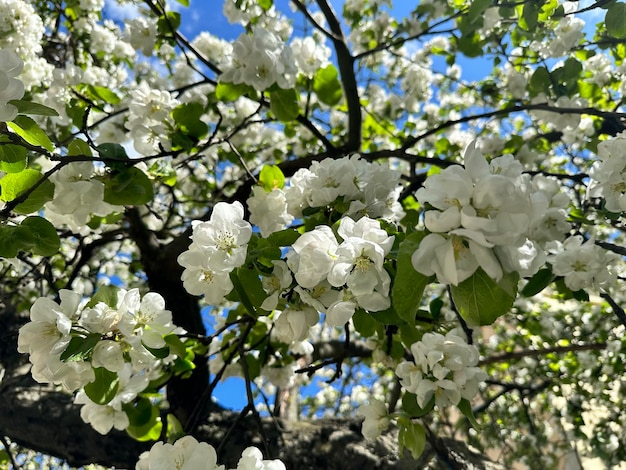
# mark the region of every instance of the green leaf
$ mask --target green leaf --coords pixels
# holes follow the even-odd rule
[[[254,89],[248,85],[244,84],[236,84],[221,82],[219,82],[216,87],[215,93],[218,100],[226,102],[231,102],[246,94],[252,93]]]
[[[434,276],[426,276],[416,271],[411,262],[411,257],[418,247],[425,234],[422,232],[415,232],[408,235],[402,242],[399,247],[398,258],[396,268],[396,274],[391,293],[392,304],[395,310],[402,319],[413,325],[415,324],[415,316],[420,304],[425,287],[434,280]]]
[[[357,309],[355,313],[352,318],[355,329],[365,338],[369,337],[374,335],[376,331],[377,323],[372,316],[368,313],[361,309]]]
[[[451,286],[452,296],[456,307],[462,317],[469,326],[490,325],[499,317],[508,312],[512,306],[517,293],[517,286],[519,275],[515,273],[508,273],[504,275],[501,281],[497,283],[486,274],[480,267],[474,274],[457,286]]]
[[[172,112],[172,117],[179,126],[184,134],[198,139],[206,135],[209,129],[208,126],[201,118],[204,113],[204,109],[202,105],[198,103],[187,103],[177,106]]]
[[[478,20],[482,18],[485,11],[491,5],[492,1],[490,0],[475,0],[471,2],[471,3],[467,13],[467,19],[470,23],[474,23]]]
[[[102,368],[94,368],[95,380],[84,386],[85,394],[95,403],[101,405],[105,405],[111,401],[115,397],[119,387],[119,378],[117,374],[101,367]]]
[[[116,308],[118,301],[118,294],[119,290],[117,286],[111,285],[104,285],[99,287],[97,291],[86,305],[87,308],[91,308],[95,307],[99,303],[103,303],[112,308]]]
[[[272,245],[280,247],[289,246],[293,244],[300,237],[300,233],[293,229],[286,229],[276,232],[272,233],[268,238],[268,240]]]
[[[123,409],[129,417],[130,425],[126,428],[126,432],[132,437],[137,440],[143,442],[151,440],[158,440],[160,437],[162,426],[158,408],[152,405],[147,398],[141,398],[136,406],[137,410],[132,410],[130,405],[124,405]],[[146,424],[134,424],[144,422]]]
[[[0,145],[0,171],[3,171],[7,173],[18,173],[25,169],[27,165],[27,153],[24,147],[17,145],[8,144],[6,145]]]
[[[426,443],[426,434],[422,424],[410,421],[407,423],[400,426],[398,438],[401,450],[404,448],[408,449],[411,453],[414,459],[418,459],[424,451]]]
[[[104,201],[110,204],[117,205],[139,205],[148,203],[154,196],[152,183],[147,175],[135,167],[131,167],[124,170],[111,176],[104,181],[105,186],[104,191]]]
[[[471,403],[466,399],[462,399],[457,406],[458,408],[463,414],[470,422],[472,426],[476,429],[480,428],[479,424],[476,420],[472,408]]]
[[[42,208],[45,203],[53,199],[55,186],[51,181],[45,180],[33,191],[29,195],[24,202],[20,203],[14,208],[14,212],[22,214],[29,214],[37,211]]]
[[[410,392],[406,391],[402,397],[402,410],[408,415],[412,418],[419,418],[424,416],[430,412],[433,408],[435,404],[435,398],[434,394],[424,408],[420,407],[418,404],[416,395]]]
[[[14,106],[18,109],[19,114],[37,115],[48,116],[57,116],[59,115],[57,111],[47,106],[37,103],[28,101],[20,100],[12,100],[8,102],[8,103]]]
[[[128,403],[122,405],[123,410],[128,416],[130,425],[136,428],[148,425],[152,421],[151,428],[154,423],[158,414],[158,409],[154,407],[149,399],[145,397],[141,397],[136,403]],[[155,416],[154,410],[157,411]]]
[[[0,201],[8,202],[13,200],[21,194],[31,188],[42,176],[39,171],[32,169],[24,169],[23,171],[16,173],[10,173],[1,178],[0,179]]]
[[[250,268],[243,266],[237,269],[237,274],[240,281],[250,302],[251,302],[256,311],[267,297],[267,295],[263,288],[259,273],[255,268]]]
[[[278,166],[274,165],[264,165],[259,175],[258,181],[263,187],[267,192],[269,192],[276,188],[281,189],[284,187],[285,179],[284,175]]]
[[[171,353],[175,354],[179,357],[186,357],[187,353],[187,350],[185,345],[177,335],[172,333],[165,336],[164,338],[165,342],[169,345]]]
[[[475,32],[470,32],[472,33],[462,35],[456,42],[456,45],[460,52],[462,52],[465,56],[470,58],[479,57],[483,55],[483,49],[481,40],[481,36]]]
[[[82,361],[86,359],[92,351],[96,344],[100,341],[102,337],[100,333],[91,333],[86,336],[87,337],[77,336],[72,337],[66,348],[61,355],[60,359],[65,362]]]
[[[102,102],[115,105],[120,103],[121,101],[120,97],[116,95],[113,91],[106,87],[102,86],[97,86],[89,84],[81,84],[79,87],[81,93],[85,95],[88,98],[95,102]]]
[[[615,38],[621,39],[626,38],[626,3],[616,3],[607,10],[605,17],[605,22],[607,33]]]
[[[286,122],[294,120],[298,117],[299,113],[298,96],[294,88],[285,90],[280,88],[269,93],[270,103],[270,108],[273,114],[281,121]]]
[[[260,7],[265,11],[266,11],[270,10],[273,5],[273,0],[258,0],[257,2]]]
[[[190,3],[190,0],[176,0],[178,3],[186,7],[189,7]]]
[[[157,22],[157,28],[160,34],[164,36],[170,36],[174,34],[178,29],[181,23],[181,17],[180,13],[172,11],[168,11],[165,15],[160,16]]]
[[[528,280],[527,284],[523,288],[520,292],[522,296],[531,297],[535,295],[540,292],[550,284],[552,283],[555,277],[550,268],[545,268],[540,270]]]
[[[51,256],[57,253],[60,247],[60,239],[54,226],[47,220],[38,216],[32,216],[22,220],[21,227],[28,228],[33,238],[34,242],[31,248],[32,253],[42,256]]]
[[[12,258],[16,257],[19,251],[26,249],[30,246],[30,240],[26,237],[30,236],[30,232],[24,230],[22,227],[18,226],[0,225],[0,257],[7,258]]]
[[[97,146],[96,149],[100,157],[104,159],[113,160],[117,160],[124,161],[129,160],[129,158],[124,147],[119,144],[115,143],[104,143]]]
[[[68,146],[68,156],[92,156],[91,148],[87,142],[81,139],[76,138]],[[118,145],[116,144],[102,144],[105,146]],[[102,151],[106,153],[107,150]],[[106,149],[104,146],[103,149]],[[124,153],[125,156],[125,150]]]
[[[341,100],[343,93],[342,87],[338,77],[338,70],[331,64],[318,70],[313,79],[313,89],[321,102],[330,106],[334,106]]]
[[[7,122],[7,125],[17,134],[30,144],[36,146],[42,147],[50,152],[52,152],[54,148],[53,144],[45,133],[37,124],[34,120],[26,116],[20,115],[15,118],[13,122]]]
[[[536,5],[534,1],[525,2],[522,9],[522,14],[519,23],[520,27],[527,31],[533,31],[537,28],[539,12]]]

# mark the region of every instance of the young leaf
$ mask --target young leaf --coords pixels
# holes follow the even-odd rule
[[[152,183],[146,174],[134,167],[131,167],[112,176],[105,180],[104,201],[116,205],[139,205],[147,203],[152,200],[154,195]]]
[[[50,152],[54,150],[53,144],[45,133],[37,124],[34,120],[26,116],[20,115],[15,118],[12,122],[7,122],[7,125],[17,134],[30,144],[36,146],[42,147]]]
[[[117,307],[118,297],[117,295],[119,290],[116,286],[112,285],[105,285],[100,287],[99,287],[97,291],[86,305],[87,308],[91,308],[101,302],[107,305],[112,308]]]
[[[277,188],[283,188],[284,186],[285,179],[284,175],[278,166],[274,165],[264,165],[259,175],[259,182],[265,190],[269,192]]]
[[[332,64],[318,70],[315,75],[313,81],[313,88],[319,99],[323,103],[332,106],[338,104],[342,97],[343,93],[341,84],[338,79],[338,71]]]
[[[101,339],[102,337],[100,333],[91,333],[85,337],[77,336],[72,337],[65,350],[60,357],[61,361],[67,362],[82,361],[89,355],[95,346]]]
[[[221,82],[219,82],[216,87],[215,91],[217,99],[226,102],[231,102],[248,93],[249,93],[255,90],[248,85],[244,84],[236,84]]]
[[[19,226],[0,225],[0,257],[7,258],[12,258],[16,257],[19,251],[22,250],[27,251],[31,244],[31,240],[27,237],[31,235],[29,231],[25,232],[23,228]]]
[[[17,145],[8,144],[6,145],[0,145],[0,171],[3,171],[7,173],[18,173],[25,169],[27,165],[27,153],[24,147]]]
[[[554,281],[555,277],[550,268],[545,268],[540,270],[533,276],[529,279],[527,283],[523,288],[520,293],[526,297],[530,297],[535,295],[540,292],[550,284]]]
[[[68,156],[92,156],[91,148],[87,142],[81,139],[75,138],[68,146]],[[115,144],[103,144],[103,146],[112,145],[117,145]],[[106,147],[100,147],[106,150]],[[125,156],[125,150],[124,153]]]
[[[396,275],[392,289],[391,296],[394,309],[402,319],[414,326],[415,320],[415,315],[419,307],[425,287],[435,279],[431,276],[426,276],[416,271],[411,262],[411,258],[425,234],[422,232],[415,232],[408,235],[400,244],[396,269]]]
[[[451,286],[452,296],[456,307],[460,314],[469,326],[490,325],[499,317],[508,312],[512,306],[517,293],[517,286],[519,275],[515,273],[509,273],[504,275],[502,280],[497,283],[486,274],[480,267],[474,274],[457,286]]]
[[[626,3],[614,3],[607,11],[605,17],[605,24],[607,32],[609,35],[615,38],[620,39],[626,38]]]
[[[472,426],[477,430],[480,426],[476,420],[472,408],[471,403],[466,399],[462,399],[457,406],[458,408],[463,414],[470,422]]]
[[[35,115],[50,116],[58,116],[58,112],[51,108],[41,104],[33,102],[21,100],[12,100],[8,102],[8,103],[14,106],[18,109],[19,114]]]
[[[295,89],[284,90],[279,88],[275,91],[270,92],[270,109],[278,119],[284,122],[295,120],[299,114],[298,97]]]
[[[23,171],[16,173],[10,173],[1,178],[0,179],[0,201],[6,202],[11,201],[32,187],[42,176],[39,171],[32,169],[24,169]]]
[[[110,402],[115,397],[119,387],[119,378],[117,374],[101,367],[102,368],[94,368],[95,380],[84,386],[85,394],[94,402],[100,405],[104,405]]]
[[[42,208],[45,203],[53,199],[55,186],[51,181],[45,180],[33,191],[29,195],[26,200],[15,207],[14,212],[21,214],[30,214],[37,211]]]
[[[38,216],[31,216],[22,221],[21,226],[29,229],[34,242],[31,248],[32,253],[42,256],[51,256],[57,253],[60,247],[60,240],[55,228],[48,220]]]
[[[404,448],[408,449],[411,453],[414,459],[418,459],[423,452],[426,444],[426,434],[424,429],[420,423],[410,421],[404,425],[400,426],[398,439],[401,449]]]

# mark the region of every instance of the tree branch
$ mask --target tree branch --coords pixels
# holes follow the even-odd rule
[[[333,34],[331,38],[337,55],[337,60],[342,84],[346,98],[348,110],[348,139],[343,149],[346,153],[353,152],[358,152],[361,146],[362,132],[362,121],[360,101],[354,68],[354,59],[351,54],[346,43],[340,23],[336,14],[333,9],[326,0],[316,0],[326,19]]]

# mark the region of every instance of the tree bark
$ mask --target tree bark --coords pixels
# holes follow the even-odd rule
[[[469,450],[463,442],[445,438],[428,445],[421,458],[416,461],[406,452],[398,456],[397,433],[393,428],[376,440],[365,440],[360,433],[360,419],[322,419],[313,421],[285,422],[266,418],[262,419],[264,439],[252,415],[242,417],[238,412],[216,408],[194,434],[198,439],[209,443],[218,449],[218,460],[229,468],[235,467],[243,449],[252,445],[261,449],[267,458],[280,458],[289,469],[366,470],[394,469],[403,470],[424,468],[429,464],[434,468],[469,469],[503,469],[482,456]],[[148,449],[152,443],[138,443],[123,432],[113,431],[103,437],[80,419],[79,407],[73,404],[71,395],[35,383],[27,376],[17,376],[3,381],[0,387],[0,433],[21,446],[64,459],[73,467],[95,463],[120,469],[133,468],[140,453]]]

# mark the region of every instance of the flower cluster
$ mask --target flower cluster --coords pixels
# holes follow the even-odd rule
[[[104,183],[95,178],[95,169],[92,162],[74,162],[67,164],[49,178],[55,184],[54,199],[46,204],[46,216],[57,225],[66,224],[72,231],[79,232],[85,229],[92,216],[105,217],[116,212],[123,212],[123,208],[104,202]]]
[[[333,205],[342,206],[342,212],[355,218],[365,215],[375,218],[397,221],[404,215],[398,199],[402,187],[400,183],[400,172],[379,164],[366,162],[356,155],[337,159],[327,159],[313,163],[309,169],[300,169],[290,178],[290,186],[285,189],[289,212],[295,217],[302,217],[302,210]]]
[[[13,105],[7,102],[22,98],[24,94],[24,86],[22,82],[16,78],[22,71],[24,63],[12,50],[4,49],[0,49],[0,122],[13,120],[17,116],[18,112],[17,108]]]
[[[617,274],[613,269],[620,257],[616,254],[608,251],[596,245],[592,238],[584,242],[580,235],[570,237],[562,243],[554,242],[550,244],[550,253],[547,260],[552,264],[552,272],[559,276],[564,276],[564,281],[567,287],[574,291],[591,287],[597,289],[606,288],[616,281]]]
[[[396,367],[396,373],[400,379],[402,387],[417,396],[417,404],[425,409],[434,396],[434,403],[440,407],[458,404],[461,399],[471,400],[477,392],[480,382],[487,378],[487,374],[476,366],[479,358],[478,350],[474,345],[470,345],[453,331],[448,332],[445,336],[437,333],[425,333],[421,340],[413,344],[410,349],[413,356],[413,361],[403,361]]]
[[[172,323],[171,312],[165,309],[164,299],[157,293],[148,293],[142,297],[137,289],[126,290],[120,289],[114,297],[112,293],[107,302],[93,302],[83,305],[81,295],[68,290],[60,290],[60,304],[49,298],[41,297],[35,301],[30,311],[30,321],[19,330],[18,351],[29,354],[32,376],[37,382],[58,384],[70,393],[79,390],[75,402],[82,405],[81,417],[99,432],[105,434],[113,428],[124,429],[129,425],[129,420],[122,406],[134,400],[148,385],[149,381],[161,376],[164,365],[176,359],[172,353],[159,360],[148,348],[154,350],[166,347],[164,335],[185,333]],[[103,374],[109,377],[116,390],[106,403],[95,403],[84,389],[88,384],[96,382]]]
[[[232,270],[240,266],[245,262],[247,251],[247,245],[252,233],[251,225],[243,219],[244,213],[242,204],[238,202],[231,204],[220,202],[215,205],[209,221],[196,223],[193,227],[192,242],[187,251],[183,252],[178,258],[178,263],[185,268],[182,277],[183,283],[186,290],[193,295],[204,295],[205,301],[210,304],[218,303],[234,288],[229,276]]]
[[[626,211],[626,132],[622,132],[613,139],[603,141],[598,144],[598,156],[600,160],[594,164],[590,175],[593,181],[589,192],[590,196],[599,196],[605,198],[605,206],[607,210],[618,213]]]
[[[292,215],[288,213],[287,201],[283,190],[279,188],[275,188],[268,192],[262,186],[254,186],[252,196],[247,200],[247,204],[250,211],[250,222],[258,227],[263,237],[266,237],[277,231],[281,230],[288,226],[294,219]]]
[[[173,469],[182,470],[225,470],[224,465],[218,465],[216,451],[209,443],[199,442],[192,436],[187,435],[179,439],[173,444],[158,442],[147,452],[142,453],[134,469],[141,470]],[[249,447],[244,450],[235,470],[285,470],[285,465],[279,460],[264,460],[261,451],[255,447]]]
[[[174,123],[169,113],[180,103],[167,91],[151,89],[147,83],[142,82],[133,94],[133,99],[129,106],[129,116],[125,126],[129,131],[136,151],[143,155],[152,155],[160,152],[161,148],[167,150],[172,147],[166,137]]]
[[[517,272],[524,277],[534,274],[546,260],[541,243],[553,236],[562,240],[569,227],[566,222],[567,199],[543,177],[534,181],[527,175],[522,174],[522,165],[510,155],[495,158],[489,163],[472,142],[464,153],[465,167],[452,166],[428,178],[424,186],[416,192],[419,203],[433,208],[425,211],[424,224],[431,233],[425,236],[412,258],[414,269],[425,275],[436,274],[439,282],[456,285],[468,278],[480,267],[492,278],[498,282],[506,272]],[[562,229],[564,233],[555,233]]]
[[[270,31],[259,27],[254,27],[251,34],[241,34],[233,45],[233,54],[231,66],[226,68],[220,78],[223,82],[248,85],[259,91],[264,91],[276,83],[280,88],[287,89],[294,87],[297,70],[291,49],[277,35]]]
[[[352,317],[358,307],[370,311],[380,311],[389,307],[391,303],[388,295],[391,279],[383,265],[386,256],[392,248],[394,238],[381,229],[379,221],[364,217],[355,222],[350,217],[345,217],[340,220],[337,232],[343,241],[339,244],[332,230],[327,226],[319,226],[309,232],[304,233],[292,246],[287,256],[288,264],[293,273],[298,285],[301,300],[326,314],[326,323],[331,326],[342,326]],[[330,294],[324,297],[319,295],[320,291]],[[312,297],[313,292],[318,293],[317,298]],[[339,290],[329,291],[331,287]]]

